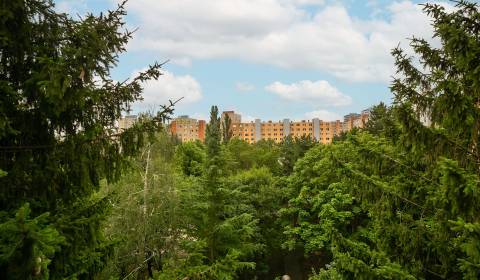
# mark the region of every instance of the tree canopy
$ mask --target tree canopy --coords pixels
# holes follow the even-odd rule
[[[56,12],[52,1],[40,0],[15,0],[2,2],[0,12],[0,166],[1,173],[0,216],[0,276],[4,279],[25,279],[33,277],[54,278],[91,278],[101,270],[114,244],[102,236],[100,224],[105,217],[109,199],[96,195],[103,179],[114,181],[118,179],[126,166],[126,158],[133,156],[146,141],[146,132],[156,132],[160,127],[162,122],[172,111],[172,107],[166,107],[151,119],[141,118],[133,128],[123,132],[116,131],[115,123],[134,101],[141,100],[142,82],[159,77],[161,64],[156,63],[133,79],[117,82],[110,77],[110,71],[116,64],[132,33],[124,28],[125,7],[122,3],[117,9],[98,15],[88,14],[78,19]]]
[[[51,2],[36,0],[4,2],[0,14],[0,204],[0,278],[5,279],[237,279],[277,279],[286,273],[295,279],[480,279],[480,153],[478,145],[480,134],[480,12],[477,4],[459,0],[452,12],[437,4],[424,4],[423,11],[432,18],[434,34],[440,44],[434,48],[426,39],[412,38],[410,43],[416,55],[410,57],[400,46],[392,51],[397,72],[392,82],[393,103],[373,106],[367,126],[343,134],[325,146],[310,137],[285,137],[281,143],[262,141],[251,144],[231,136],[229,119],[222,123],[217,106],[212,106],[204,142],[179,143],[162,128],[173,108],[166,106],[155,116],[142,116],[132,128],[122,131],[115,130],[115,122],[131,103],[141,98],[142,81],[160,76],[160,64],[155,64],[136,78],[122,82],[114,82],[109,75],[131,34],[123,28],[124,6],[99,16],[89,15],[77,20],[55,12]]]

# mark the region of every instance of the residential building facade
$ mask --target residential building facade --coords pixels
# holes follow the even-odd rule
[[[298,138],[305,136],[309,136],[324,144],[331,143],[335,137],[354,128],[363,128],[368,120],[369,114],[369,110],[363,110],[361,114],[353,113],[345,116],[343,122],[339,120],[333,121],[324,121],[317,118],[310,120],[293,121],[289,119],[284,119],[280,121],[261,121],[259,118],[249,122],[241,122],[241,114],[237,114],[233,111],[224,111],[221,116],[222,124],[227,114],[232,121],[230,129],[232,133],[232,137],[240,139],[250,143],[254,143],[263,140],[271,140],[277,143],[282,142],[285,137],[290,136]],[[170,126],[171,133],[177,136],[182,142],[199,140],[204,142],[206,125],[204,120],[199,120],[188,118],[188,116],[181,116],[173,120]]]
[[[205,120],[199,120],[191,118],[185,114],[184,116],[180,116],[172,121],[170,124],[170,130],[172,134],[177,136],[179,140],[183,142],[187,142],[194,141],[198,140],[203,142],[205,138],[205,134],[206,124]]]
[[[322,143],[331,143],[335,135],[339,135],[342,131],[342,124],[339,120],[328,122],[323,121],[316,118],[311,120],[293,121],[286,119],[274,122],[270,121],[262,122],[259,118],[249,123],[232,123],[232,137],[236,137],[250,143],[254,143],[260,140],[271,140],[277,143],[279,143],[286,137],[290,135],[295,138],[299,138],[303,136],[309,136]]]

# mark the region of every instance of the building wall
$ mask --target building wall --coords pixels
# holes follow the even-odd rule
[[[205,120],[199,120],[198,123],[198,140],[202,141],[203,143],[205,140],[206,122]]]
[[[284,137],[290,136],[298,138],[305,136],[309,136],[316,139],[322,143],[331,143],[335,135],[339,135],[343,131],[342,126],[342,122],[338,121],[330,122],[323,122],[318,119],[308,120],[304,120],[297,122],[293,122],[286,119],[285,120],[276,122],[271,121],[263,122],[256,120],[256,122],[246,123],[240,123],[232,124],[232,136],[243,140],[249,143],[254,143],[260,140],[271,140],[277,143],[283,142]]]
[[[133,126],[137,119],[137,116],[135,115],[128,115],[124,117],[123,117],[118,120],[118,130],[120,131],[125,130]]]
[[[197,140],[204,141],[205,137],[205,130],[206,126],[204,120],[198,120],[191,118],[187,116],[180,116],[172,121],[170,124],[170,132],[178,137],[178,139],[184,142],[196,141]]]
[[[368,109],[362,111],[361,114],[353,113],[344,116],[343,132],[344,131],[349,131],[354,128],[364,128],[366,123],[368,122],[369,114],[370,116],[370,112]]]
[[[254,121],[249,123],[232,123],[232,136],[243,140],[249,143],[255,143],[255,138],[256,132],[255,125]]]
[[[241,123],[241,115],[239,114],[237,114],[233,111],[223,111],[221,117],[221,123],[223,123],[226,115],[228,115],[231,121],[231,123]]]
[[[339,120],[327,122],[318,119],[297,121],[291,121],[287,118],[282,121],[261,121],[260,119],[250,122],[241,123],[241,116],[233,111],[223,111],[221,118],[221,122],[227,114],[232,120],[231,128],[232,132],[232,137],[238,138],[251,144],[263,140],[270,140],[279,143],[283,141],[283,139],[289,135],[298,138],[305,136],[309,136],[324,144],[331,143],[334,137],[339,135],[343,132],[348,131],[355,127],[363,128],[368,120],[369,112],[366,110],[359,114],[352,113],[345,116],[343,122]],[[181,141],[193,141],[197,140],[204,141],[205,137],[206,122],[203,120],[198,120],[192,119],[187,116],[182,116],[172,121],[170,127],[171,133],[178,136]]]

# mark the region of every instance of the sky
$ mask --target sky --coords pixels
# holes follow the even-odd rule
[[[129,30],[138,29],[127,46],[127,52],[121,55],[118,66],[112,71],[112,79],[121,80],[131,77],[154,62],[168,62],[163,69],[163,75],[156,81],[147,82],[144,86],[144,101],[133,105],[133,113],[156,110],[160,104],[183,97],[175,108],[175,115],[187,115],[206,120],[212,105],[217,105],[220,111],[233,110],[241,114],[244,121],[251,121],[256,118],[264,120],[279,120],[288,118],[296,120],[318,118],[326,121],[339,119],[351,112],[359,112],[381,102],[391,103],[393,96],[388,88],[396,71],[390,51],[398,45],[413,55],[408,39],[414,36],[424,38],[435,44],[430,18],[422,12],[421,1],[354,0],[130,0],[127,4],[126,26]],[[118,0],[56,0],[56,9],[74,16],[91,12],[96,14],[116,7]],[[449,8],[452,4],[439,2]]]

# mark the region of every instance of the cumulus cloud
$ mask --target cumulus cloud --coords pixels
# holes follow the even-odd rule
[[[340,120],[342,119],[340,115],[336,113],[325,110],[317,110],[313,111],[305,113],[305,118],[308,119],[312,119],[317,118],[324,121],[331,121]]]
[[[321,80],[317,81],[303,80],[296,83],[289,84],[285,84],[277,81],[265,87],[265,90],[276,94],[285,99],[295,101],[302,101],[311,103],[317,106],[343,106],[351,104],[351,97],[347,96],[331,85],[330,85],[328,81]]]
[[[252,84],[244,82],[237,82],[235,85],[236,90],[240,92],[246,92],[253,91],[255,88],[256,87]]]
[[[377,19],[363,20],[353,17],[342,4],[324,4],[313,15],[305,10],[304,5],[321,4],[325,1],[317,0],[248,0],[228,1],[206,0],[202,1],[190,0],[137,0],[128,2],[128,8],[132,15],[137,18],[140,29],[130,46],[130,50],[144,50],[157,51],[172,60],[187,64],[196,59],[230,58],[273,65],[281,67],[299,69],[310,69],[324,71],[344,80],[360,82],[366,81],[387,82],[393,73],[393,62],[389,51],[403,41],[402,46],[408,47],[405,39],[414,35],[426,38],[431,37],[432,33],[429,18],[421,12],[421,7],[409,1],[394,2],[386,8],[382,7],[389,15],[388,19]]]
[[[235,112],[241,115],[241,119],[243,123],[245,123],[254,122],[258,117],[253,116],[248,114],[245,114],[241,112]]]
[[[163,75],[158,78],[158,80],[154,80],[148,81],[143,84],[144,88],[143,95],[144,100],[135,105],[137,107],[148,108],[157,107],[161,105],[167,104],[169,100],[175,101],[183,97],[179,104],[180,105],[194,103],[202,98],[202,92],[200,84],[198,83],[196,79],[189,75],[181,76],[177,76],[167,71],[163,71]]]

